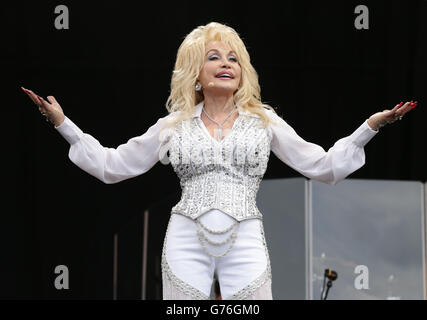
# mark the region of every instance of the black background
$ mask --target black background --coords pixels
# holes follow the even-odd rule
[[[127,228],[144,209],[180,192],[179,182],[170,165],[157,164],[144,175],[112,185],[106,185],[76,167],[68,158],[69,145],[40,114],[35,106],[21,90],[21,85],[45,97],[52,94],[59,101],[66,115],[85,132],[91,134],[104,146],[115,147],[144,132],[167,112],[165,105],[177,50],[184,37],[196,27],[214,21],[224,23],[234,28],[245,42],[260,81],[263,102],[270,104],[305,140],[319,144],[327,151],[338,139],[350,134],[372,114],[392,107],[402,101],[418,100],[419,105],[401,120],[383,128],[365,147],[366,164],[348,178],[408,180],[426,181],[426,98],[427,1],[292,1],[271,2],[203,1],[150,2],[100,1],[29,1],[9,2],[0,4],[2,140],[2,149],[1,270],[0,299],[113,299],[113,234]],[[265,179],[301,176],[277,159],[272,152]],[[61,264],[70,269],[70,290],[55,290],[54,267]],[[369,7],[369,30],[356,30],[354,9],[359,3]],[[56,5],[68,5],[70,30],[55,30]],[[128,278],[140,284],[139,265],[129,267]],[[161,234],[165,230],[152,230]]]

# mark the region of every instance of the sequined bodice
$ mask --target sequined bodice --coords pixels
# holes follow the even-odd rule
[[[269,130],[262,126],[262,121],[259,117],[248,115],[241,115],[235,120],[232,130],[220,141],[215,140],[206,129],[199,116],[179,122],[163,139],[162,145],[166,145],[169,152],[169,160],[180,180],[182,191],[181,199],[172,209],[172,213],[178,213],[195,219],[211,209],[219,209],[239,221],[251,218],[261,218],[262,216],[256,205],[256,197],[260,183],[266,170],[269,158],[271,137]]]

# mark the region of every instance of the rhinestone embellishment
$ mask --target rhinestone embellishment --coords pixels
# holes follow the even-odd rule
[[[253,218],[263,218],[256,204],[256,197],[260,183],[267,168],[270,152],[271,134],[267,128],[261,125],[262,120],[253,116],[241,115],[235,120],[235,124],[228,135],[219,142],[207,135],[202,126],[200,118],[196,117],[182,121],[166,134],[162,134],[162,154],[169,152],[171,165],[179,178],[182,192],[180,201],[172,209],[172,213],[180,214],[195,219],[211,209],[218,209],[226,213],[238,221]],[[168,145],[168,151],[163,146]]]

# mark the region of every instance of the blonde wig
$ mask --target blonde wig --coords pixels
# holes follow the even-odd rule
[[[205,51],[205,45],[211,41],[220,41],[228,45],[235,52],[241,68],[241,79],[238,90],[234,93],[234,103],[239,106],[244,110],[258,115],[263,121],[264,125],[268,125],[270,120],[264,109],[265,108],[275,111],[272,107],[261,102],[260,88],[257,73],[251,64],[249,55],[243,42],[237,32],[231,27],[215,22],[211,22],[206,25],[197,27],[185,37],[178,50],[175,64],[171,80],[171,91],[166,103],[166,108],[170,113],[179,111],[178,116],[172,121],[172,125],[184,119],[189,119],[193,114],[195,105],[204,100],[203,91],[195,91],[195,85],[204,63]]]

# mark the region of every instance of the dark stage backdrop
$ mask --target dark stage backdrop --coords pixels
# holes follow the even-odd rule
[[[263,101],[269,104],[306,140],[319,144],[326,150],[337,140],[350,134],[372,114],[404,101],[417,100],[420,105],[400,121],[385,127],[366,146],[366,164],[349,178],[379,179],[426,180],[427,51],[427,1],[294,1],[263,2],[137,1],[7,1],[0,6],[0,55],[2,90],[2,151],[1,270],[0,298],[34,299],[111,299],[113,295],[113,235],[138,217],[151,205],[180,192],[179,182],[170,165],[157,164],[146,174],[117,184],[106,185],[76,167],[68,158],[69,145],[42,116],[19,87],[29,88],[43,96],[54,95],[69,118],[107,147],[115,147],[144,132],[168,111],[164,106],[168,96],[170,79],[178,47],[186,35],[197,26],[216,20],[235,28],[245,42],[259,76]],[[301,176],[277,159],[272,152],[265,179]],[[362,4],[369,8],[369,30],[358,30],[354,27],[355,7]],[[54,286],[56,265],[66,265],[69,270],[69,290],[57,290]],[[55,30],[55,8],[65,4],[69,10],[69,30]],[[164,233],[163,229],[149,231]]]

